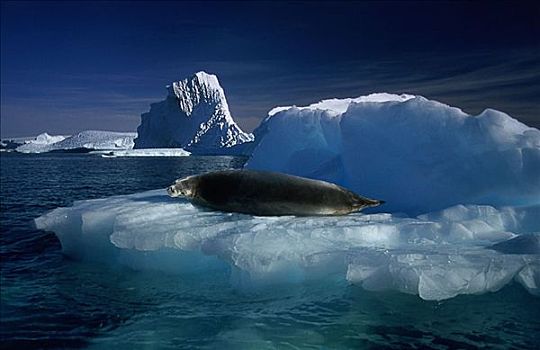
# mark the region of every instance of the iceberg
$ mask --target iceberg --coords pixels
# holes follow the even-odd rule
[[[412,215],[439,210],[462,203],[486,204],[498,206],[540,203],[540,130],[524,125],[502,112],[488,109],[476,116],[469,115],[459,109],[419,96],[379,93],[357,98],[325,100],[305,107],[278,107],[271,110],[268,116],[255,131],[256,146],[245,167],[251,169],[276,171],[333,182],[371,198],[379,198],[387,201],[384,209],[393,212],[404,212]]]
[[[52,136],[47,133],[43,133],[32,139],[26,140],[19,146],[15,149],[19,152],[26,153],[38,153],[42,150],[52,148],[52,145],[56,143],[64,140],[67,136],[58,135]]]
[[[253,142],[253,135],[242,131],[233,119],[230,112],[224,92],[216,76],[203,72],[199,72],[190,77],[167,86],[168,94],[164,101],[152,104],[149,112],[142,114],[141,123],[138,128],[138,136],[135,140],[135,148],[182,148],[195,154],[243,154],[242,144]]]
[[[480,294],[496,291],[511,283],[517,283],[533,295],[540,295],[540,131],[526,126],[501,112],[490,110],[471,116],[456,108],[418,96],[383,94],[373,94],[357,98],[325,100],[306,107],[281,107],[273,109],[255,132],[255,142],[248,145],[254,152],[245,167],[252,169],[277,171],[334,182],[369,197],[386,200],[386,205],[375,209],[389,211],[385,213],[366,212],[337,217],[263,217],[215,211],[197,207],[185,200],[169,197],[164,189],[93,200],[77,201],[70,207],[56,209],[36,219],[36,227],[53,232],[58,236],[65,254],[78,259],[125,265],[135,269],[157,269],[175,273],[204,273],[213,270],[228,273],[232,285],[241,289],[262,288],[278,284],[302,283],[311,280],[332,283],[339,279],[370,291],[392,290],[417,295],[424,300],[443,300],[465,294]],[[212,101],[212,108],[224,104],[211,99],[219,92],[209,89],[217,81],[202,75],[184,83],[192,87],[183,91],[183,85],[172,85],[173,94],[165,101],[152,107],[151,115],[166,116],[157,111],[182,109],[181,118],[189,118],[187,112],[210,105],[191,103],[203,97]],[[156,124],[143,117],[143,124],[159,133],[178,129]],[[177,99],[184,94],[197,98]],[[203,141],[201,149],[209,150]]]
[[[517,207],[501,207],[470,205],[459,205],[440,211],[413,217],[389,213],[367,214],[360,213],[339,217],[262,217],[233,213],[225,213],[197,207],[184,200],[169,197],[163,189],[128,195],[75,202],[72,207],[59,208],[36,219],[36,226],[40,229],[55,232],[60,240],[65,254],[74,258],[125,265],[135,269],[157,269],[175,273],[201,273],[212,270],[228,271],[232,285],[242,289],[259,288],[274,284],[299,283],[309,280],[329,280],[341,278],[369,290],[394,290],[415,294],[426,300],[442,300],[462,294],[478,294],[498,290],[514,280],[533,294],[538,294],[540,283],[540,255],[531,253],[527,245],[507,243],[514,247],[510,253],[493,249],[493,245],[522,237],[538,237],[533,234],[540,231],[540,205]]]
[[[41,153],[55,151],[84,150],[106,150],[129,149],[133,148],[133,140],[136,136],[136,133],[88,130],[83,131],[71,136],[51,136],[46,133],[40,135],[27,143],[16,148],[16,152],[27,153]]]
[[[98,154],[104,157],[109,157],[113,158],[118,157],[178,157],[189,156],[191,153],[180,148],[152,148],[148,149],[130,149],[122,150],[100,151],[89,152],[93,154]]]
[[[54,136],[52,136],[47,133],[43,133],[39,135],[33,140],[28,141],[27,144],[44,145],[53,144],[61,141],[65,139],[66,139],[67,136],[58,135]]]
[[[5,139],[0,140],[0,151],[10,152],[15,150],[18,147],[24,144],[25,143],[29,141],[23,138],[7,138]]]

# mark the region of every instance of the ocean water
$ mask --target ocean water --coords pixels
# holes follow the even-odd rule
[[[391,292],[369,292],[339,279],[292,285],[277,285],[260,290],[240,291],[230,286],[228,270],[182,276],[156,271],[136,271],[120,266],[74,261],[63,256],[59,242],[53,233],[36,230],[33,226],[33,219],[59,206],[68,206],[74,201],[136,192],[165,187],[179,177],[211,170],[240,167],[245,159],[228,157],[139,158],[105,158],[83,154],[26,155],[1,153],[0,223],[0,347],[23,349],[41,348],[144,349],[366,349],[390,348],[437,349],[538,349],[540,342],[540,298],[532,296],[519,286],[512,284],[495,293],[461,296],[440,302],[424,301],[417,296]]]

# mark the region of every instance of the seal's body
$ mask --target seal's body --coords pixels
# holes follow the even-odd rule
[[[364,208],[376,206],[384,202],[363,197],[337,185],[326,182],[278,173],[248,170],[225,170],[196,175],[177,180],[174,184],[167,189],[169,194],[173,197],[184,196],[195,204],[229,212],[237,212],[263,216],[292,215],[304,216],[313,215],[343,215],[360,210]]]

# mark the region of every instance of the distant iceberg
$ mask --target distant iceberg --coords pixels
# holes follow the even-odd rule
[[[27,153],[41,153],[55,151],[84,150],[108,150],[129,149],[133,148],[133,140],[136,136],[136,133],[122,132],[88,130],[83,131],[71,136],[51,136],[46,133],[38,135],[35,140],[32,140],[16,148],[16,152]]]
[[[70,136],[57,135],[52,136],[47,133],[42,133],[33,139],[25,140],[22,145],[19,146],[15,149],[19,152],[26,153],[35,153],[46,152],[45,150],[51,149],[53,144],[57,143],[63,140]]]
[[[62,141],[68,137],[70,136],[66,136],[60,135],[52,136],[47,133],[43,133],[39,135],[33,140],[28,141],[27,144],[40,145],[48,145],[56,143]]]
[[[120,150],[102,151],[98,151],[90,152],[93,154],[99,154],[104,157],[178,157],[189,156],[191,153],[180,148],[151,148],[149,149],[132,149]]]
[[[5,138],[0,140],[0,151],[4,151],[9,152],[15,151],[15,149],[28,142],[37,139],[34,137],[19,137],[17,138]]]
[[[334,182],[372,198],[379,198],[386,201],[385,210],[416,214],[438,210],[461,203],[504,205],[540,203],[540,131],[522,124],[504,113],[489,109],[476,116],[471,116],[456,108],[418,96],[387,94],[383,93],[342,100],[336,99],[327,100],[305,107],[276,107],[255,131],[256,145],[246,168],[277,171]]]
[[[135,140],[135,148],[171,148],[178,147],[197,154],[240,154],[244,152],[243,144],[253,141],[253,135],[242,131],[233,119],[230,112],[224,92],[216,76],[201,71],[188,78],[173,83],[167,87],[168,94],[164,101],[152,104],[149,112],[142,114],[141,123],[137,130],[139,135]]]

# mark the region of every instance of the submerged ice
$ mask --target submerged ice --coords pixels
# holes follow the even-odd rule
[[[203,272],[212,269],[229,269],[233,285],[244,288],[280,283],[297,283],[311,279],[345,278],[350,282],[369,290],[395,290],[416,294],[427,300],[441,300],[461,294],[475,294],[498,290],[512,281],[517,281],[532,293],[538,294],[540,281],[540,262],[538,254],[532,254],[527,244],[515,247],[511,253],[492,249],[494,244],[514,239],[524,234],[535,238],[534,232],[540,231],[540,205],[496,208],[491,206],[459,205],[442,211],[414,217],[388,214],[355,214],[344,217],[262,217],[205,210],[194,206],[188,202],[168,197],[163,189],[136,194],[77,202],[71,207],[57,209],[35,220],[38,228],[56,232],[66,254],[78,258],[124,264],[137,269],[159,269],[178,273]]]

